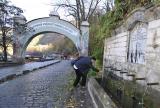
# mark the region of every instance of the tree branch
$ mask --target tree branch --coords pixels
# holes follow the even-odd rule
[[[76,5],[72,5],[64,4],[57,4],[55,5],[51,5],[54,6],[62,7],[73,8],[75,11],[76,9],[76,7],[75,9]]]
[[[98,5],[101,0],[97,0],[97,1],[94,7],[93,10],[90,9],[90,12],[88,12],[88,14],[86,18],[88,20],[90,16],[94,13],[95,9],[96,9],[98,4]],[[89,14],[90,13],[90,14]]]

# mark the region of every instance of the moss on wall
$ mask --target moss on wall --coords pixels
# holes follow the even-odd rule
[[[137,83],[136,82],[135,80],[131,81],[123,80],[123,78],[119,77],[115,74],[112,73],[107,77],[108,78],[104,77],[101,83],[105,90],[109,93],[112,98],[118,105],[119,106],[123,108],[159,108],[160,104],[159,98],[160,96],[160,92],[157,91],[152,89],[153,88],[148,88],[146,92],[145,93],[146,86],[141,85]]]

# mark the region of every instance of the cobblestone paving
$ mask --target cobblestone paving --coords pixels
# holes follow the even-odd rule
[[[20,65],[8,67],[0,67],[0,79],[5,77],[5,76],[18,73],[24,70],[33,70],[33,69],[48,65],[49,64],[51,64],[57,61],[60,61],[58,60],[50,60],[52,61],[40,62],[32,62]]]
[[[91,98],[87,89],[87,87],[83,88],[79,87],[78,88],[74,88],[70,93],[70,94],[66,100],[65,105],[66,108],[94,108]]]
[[[64,89],[68,82],[68,78],[70,74],[71,70],[70,64],[69,61],[63,61],[60,63],[58,63],[43,69],[39,70],[36,72],[25,75],[13,80],[0,84],[0,108],[64,108],[63,104],[61,104],[57,101],[61,100],[62,97],[65,96],[65,92]]]

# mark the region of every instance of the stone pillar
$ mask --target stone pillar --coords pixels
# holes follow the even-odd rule
[[[25,60],[22,56],[21,52],[22,48],[22,46],[19,39],[18,40],[17,34],[16,36],[14,32],[13,45],[13,51],[12,62],[17,63],[23,64],[25,61]]]
[[[88,21],[83,21],[81,24],[81,28],[80,26],[81,32],[81,40],[80,38],[81,42],[81,55],[88,56],[88,51],[89,37],[89,25]]]
[[[25,62],[25,60],[22,56],[21,52],[22,48],[22,43],[20,41],[20,36],[16,30],[14,30],[13,33],[13,51],[12,62],[16,63],[20,63],[21,64]]]
[[[20,37],[23,32],[25,32],[26,28],[26,26],[25,28],[26,24],[27,20],[26,19],[23,15],[19,14],[21,15],[15,15],[13,19],[14,19],[14,24],[13,39],[13,53],[12,62],[19,63],[24,63],[25,59],[24,61],[24,57],[22,57],[21,50],[23,50],[22,47],[22,43],[21,45],[20,38],[22,37]]]

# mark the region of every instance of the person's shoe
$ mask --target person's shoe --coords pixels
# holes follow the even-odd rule
[[[69,91],[73,92],[77,91],[77,90],[80,86],[79,85],[75,86],[73,85],[70,89],[69,87]]]
[[[81,91],[85,91],[86,90],[86,86],[81,86],[80,89]]]
[[[85,89],[87,87],[85,86],[81,86],[82,89]]]

